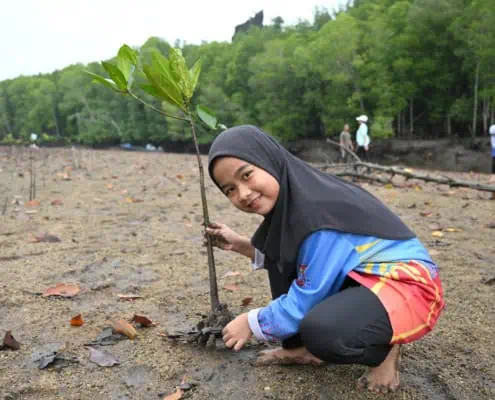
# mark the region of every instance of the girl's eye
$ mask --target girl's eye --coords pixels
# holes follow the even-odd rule
[[[233,189],[231,188],[229,188],[224,191],[226,192],[224,192],[227,197],[231,197],[229,196],[233,193]]]
[[[243,175],[243,179],[246,180],[251,175],[252,171],[246,171]]]

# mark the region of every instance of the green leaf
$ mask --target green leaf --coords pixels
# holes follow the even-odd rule
[[[134,80],[133,74],[137,66],[138,61],[137,54],[133,49],[126,45],[123,45],[119,50],[117,57],[117,65],[120,71],[121,71],[127,82],[126,88],[130,89]]]
[[[124,44],[119,50],[118,55],[118,57],[128,59],[131,64],[135,66],[137,66],[138,62],[138,54],[135,50],[128,46],[128,45]]]
[[[185,110],[185,108],[180,94],[160,72],[161,71],[157,71],[150,66],[147,65],[142,68],[148,80],[154,88],[157,91],[153,94],[149,90],[148,92],[156,97],[166,101],[171,104],[178,107],[182,110]]]
[[[154,51],[152,57],[152,66],[147,68],[148,72],[147,77],[150,72],[153,76],[153,80],[161,87],[161,89],[167,92],[168,96],[174,100],[171,104],[177,105],[180,109],[184,110],[183,98],[184,100],[183,92],[178,85],[171,72],[169,61],[160,53],[158,51]]]
[[[83,71],[88,75],[93,78],[93,82],[99,83],[104,85],[108,87],[113,90],[118,90],[115,84],[112,80],[105,78],[104,77],[86,70]]]
[[[206,125],[212,129],[216,129],[217,125],[217,119],[214,115],[212,111],[205,107],[200,105],[196,105],[196,111],[199,117]]]
[[[141,84],[140,87],[143,91],[156,98],[160,98],[159,92],[153,85],[149,84]]]
[[[102,65],[107,72],[109,73],[110,77],[121,91],[122,91],[126,90],[127,86],[127,80],[120,69],[116,66],[110,63],[106,62],[102,62]]]
[[[193,92],[192,83],[190,78],[190,74],[185,60],[180,49],[171,48],[169,53],[170,65],[171,72],[175,79],[183,95],[188,101],[192,98]]]
[[[195,89],[196,88],[200,73],[201,73],[201,59],[198,59],[189,72],[189,79],[192,92],[193,94]]]

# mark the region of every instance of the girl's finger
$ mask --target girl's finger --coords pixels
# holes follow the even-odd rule
[[[236,344],[236,340],[235,339],[231,339],[225,343],[225,346],[229,348],[231,348]]]
[[[246,340],[242,339],[238,341],[234,348],[235,351],[237,351],[241,350],[245,343],[245,341]]]

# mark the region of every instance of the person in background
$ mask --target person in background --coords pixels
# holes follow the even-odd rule
[[[491,182],[495,182],[495,124],[494,124],[490,126],[489,131],[490,136],[491,140],[491,147],[492,163],[492,167],[491,171],[492,173]],[[492,200],[495,200],[495,192],[492,192]]]
[[[353,145],[350,133],[350,129],[348,124],[345,124],[343,130],[340,135],[340,139],[341,153],[341,158],[342,162],[346,162],[348,158],[348,153],[345,149],[349,150],[354,151],[354,145]]]
[[[368,133],[368,129],[367,124],[368,118],[365,114],[360,116],[355,119],[359,122],[359,127],[356,133],[357,152],[356,153],[359,158],[365,162],[369,162],[369,152],[368,154],[369,149],[370,139]]]

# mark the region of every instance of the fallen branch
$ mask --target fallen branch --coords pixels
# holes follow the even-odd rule
[[[341,177],[349,177],[362,179],[367,180],[373,182],[377,182],[381,184],[391,184],[394,186],[398,186],[389,180],[391,179],[387,179],[377,176],[359,173],[351,171],[340,171],[342,172],[337,172],[333,173],[333,175]]]
[[[359,167],[363,167],[369,170],[375,170],[388,173],[395,175],[400,175],[405,177],[408,179],[415,179],[447,185],[451,187],[465,187],[481,191],[495,192],[495,185],[491,185],[473,181],[458,180],[445,176],[435,176],[427,174],[421,174],[412,172],[410,169],[393,166],[383,166],[378,164],[359,162],[351,164],[347,164],[347,166]],[[340,173],[335,174],[339,176],[352,176],[367,179],[367,175],[344,171]],[[334,165],[330,164],[316,164],[315,167],[324,170],[334,168]],[[387,183],[391,182],[387,179]]]

